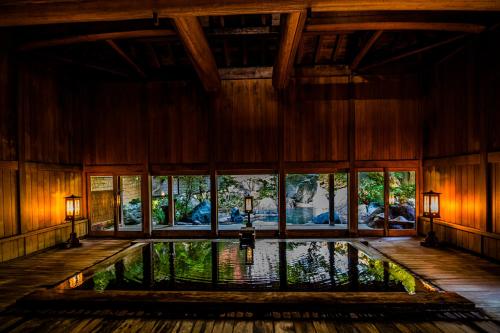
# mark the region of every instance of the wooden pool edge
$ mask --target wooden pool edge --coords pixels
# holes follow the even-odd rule
[[[16,305],[23,308],[75,308],[123,308],[162,309],[172,312],[195,312],[208,309],[219,311],[234,311],[238,310],[249,311],[330,311],[341,312],[366,310],[373,311],[384,311],[390,309],[400,312],[429,311],[470,311],[475,310],[475,304],[454,292],[444,292],[424,293],[412,295],[402,292],[264,292],[260,291],[248,292],[202,291],[109,291],[99,292],[84,290],[38,290],[18,300]]]

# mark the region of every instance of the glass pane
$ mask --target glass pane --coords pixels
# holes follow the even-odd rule
[[[389,229],[414,229],[416,220],[415,216],[416,198],[416,176],[414,171],[401,171],[399,172],[389,172]]]
[[[90,211],[91,231],[114,231],[114,199],[113,180],[113,176],[90,176]]]
[[[349,217],[349,178],[347,172],[334,173],[334,221],[337,228],[343,229],[347,229],[348,225]]]
[[[326,226],[333,224],[334,221],[330,221],[329,210],[329,174],[288,174],[286,177],[286,223],[290,225],[304,225],[309,227]]]
[[[211,225],[211,212],[210,189],[210,176],[175,176],[173,179],[173,197],[175,205],[174,209],[175,220],[174,225],[183,228],[187,228],[210,229]]]
[[[224,175],[218,177],[218,222],[220,230],[240,229],[247,221],[247,217],[244,211],[244,197],[249,195],[254,197],[254,210],[250,217],[253,225],[257,229],[278,229],[278,175]]]
[[[358,172],[358,225],[359,229],[384,229],[384,172]]]
[[[172,225],[172,224],[169,218],[168,209],[168,176],[152,176],[151,199],[151,212],[152,226],[153,230],[160,230]]]
[[[142,211],[141,188],[141,176],[119,176],[120,202],[120,217],[118,225],[118,231],[142,231]]]

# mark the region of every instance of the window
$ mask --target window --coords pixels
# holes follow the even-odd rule
[[[118,231],[142,231],[142,211],[141,188],[141,176],[119,176],[119,183],[120,203],[119,207],[120,217],[118,225]]]
[[[385,218],[384,217],[384,172],[358,172],[358,229],[384,229]]]
[[[253,225],[257,229],[278,229],[278,175],[222,175],[218,177],[218,222],[220,230],[233,230],[241,228],[247,221],[247,217],[244,211],[244,197],[249,195],[254,197],[254,210],[250,217]]]
[[[399,171],[397,172],[389,172],[389,229],[414,229],[416,218],[415,214],[416,200],[416,176],[414,171]]]
[[[348,176],[346,172],[341,172],[332,174],[288,174],[286,177],[286,222],[290,227],[305,226],[312,228],[323,227],[334,227],[340,229],[346,229],[348,222]],[[333,214],[330,214],[330,207],[332,208]]]
[[[151,198],[151,212],[152,226],[153,230],[159,230],[164,229],[172,225],[171,222],[169,210],[168,179],[170,178],[167,176],[152,176],[151,191],[152,191]]]
[[[211,209],[210,186],[210,180],[209,176],[200,175],[188,176],[153,176],[151,184],[151,217],[153,230],[160,230],[175,227],[181,229],[187,228],[192,229],[211,229]],[[172,192],[169,191],[169,183],[171,183]],[[173,202],[173,207],[169,207],[169,202]]]

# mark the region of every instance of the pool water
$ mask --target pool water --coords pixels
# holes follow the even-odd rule
[[[254,249],[241,249],[238,240],[197,240],[192,241],[173,241],[142,243],[131,250],[125,255],[121,255],[89,273],[84,274],[85,278],[73,288],[100,291],[109,290],[210,290],[269,291],[371,291],[404,292],[411,294],[427,289],[421,280],[402,267],[377,253],[357,242],[335,241],[257,240]]]

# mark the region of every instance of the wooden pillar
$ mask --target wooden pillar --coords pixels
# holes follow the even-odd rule
[[[286,179],[284,165],[284,151],[285,147],[284,128],[284,111],[285,113],[288,105],[287,95],[288,96],[289,89],[277,92],[278,96],[278,158],[279,162],[278,173],[279,178],[278,182],[278,186],[279,194],[278,192],[279,212],[279,238],[286,238]]]
[[[175,212],[174,202],[173,195],[173,176],[168,176],[168,225],[170,226],[174,226]]]
[[[348,143],[349,159],[349,170],[350,174],[349,181],[349,235],[352,237],[357,236],[358,232],[358,206],[357,202],[358,198],[357,193],[358,182],[357,175],[357,171],[355,167],[356,154],[355,153],[355,128],[355,95],[353,77],[354,76],[350,75],[348,84],[349,94],[348,126],[348,135],[349,139]]]
[[[384,177],[384,236],[388,236],[389,212],[390,212],[389,205],[389,173],[387,169],[388,168],[384,168],[384,173],[383,171]]]

